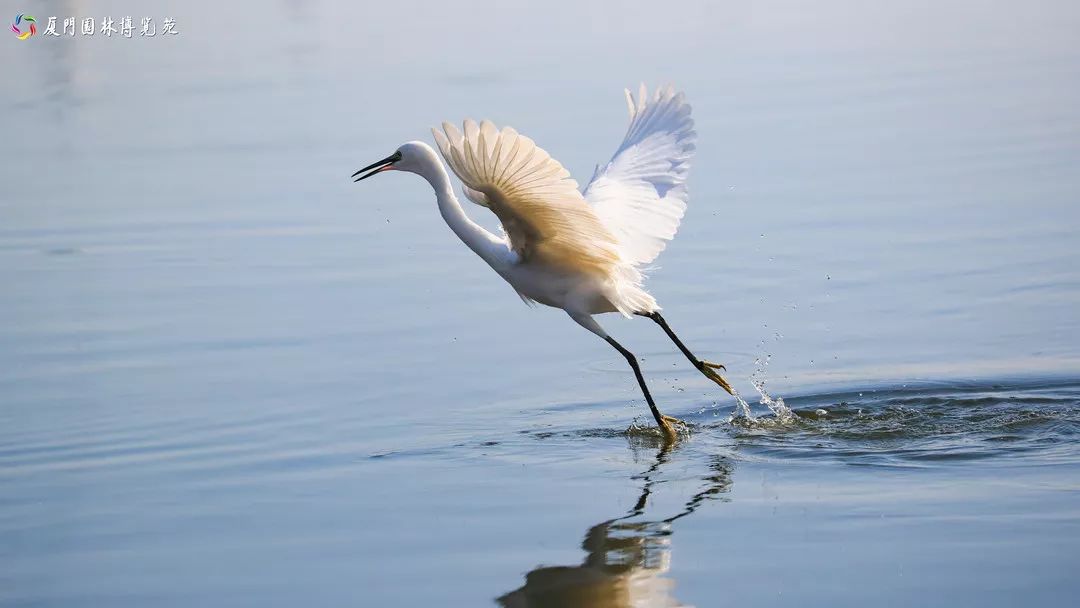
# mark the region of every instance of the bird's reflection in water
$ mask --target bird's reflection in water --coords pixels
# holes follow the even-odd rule
[[[708,500],[727,500],[724,496],[730,489],[733,466],[730,460],[721,456],[713,457],[709,463],[709,473],[702,477],[703,487],[689,499],[678,513],[663,519],[651,519],[645,516],[649,499],[658,488],[657,483],[662,467],[670,459],[671,447],[658,448],[656,460],[644,473],[634,478],[643,482],[636,505],[624,515],[595,525],[586,532],[582,545],[587,554],[581,565],[540,567],[529,572],[522,587],[497,598],[498,604],[506,608],[565,608],[668,607],[685,606],[673,597],[675,581],[665,576],[670,568],[672,548],[672,523],[691,514]]]

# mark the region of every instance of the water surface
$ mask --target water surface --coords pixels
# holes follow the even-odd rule
[[[7,39],[2,50],[20,74],[0,90],[7,145],[0,164],[0,283],[0,605],[368,605],[375,606],[1060,605],[1080,592],[1080,453],[1080,253],[1076,245],[1080,196],[1080,12],[1073,3],[832,3],[751,8],[727,2],[677,5],[661,20],[651,4],[585,7],[558,2],[528,9],[502,3],[409,5],[302,2],[162,5],[41,1],[36,16],[171,15],[182,33],[172,39]],[[700,136],[688,215],[648,282],[672,325],[701,356],[725,363],[754,418],[731,418],[738,405],[691,369],[653,324],[606,316],[604,327],[639,355],[662,409],[689,422],[689,436],[670,449],[659,444],[626,364],[605,344],[550,309],[529,309],[445,228],[421,179],[395,174],[353,185],[348,175],[444,119],[489,118],[531,135],[582,180],[612,152],[626,126],[621,89],[641,81],[677,83],[693,102]],[[755,384],[786,404],[779,417],[759,399]]]

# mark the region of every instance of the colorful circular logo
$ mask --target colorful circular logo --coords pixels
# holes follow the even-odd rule
[[[18,14],[11,28],[13,32],[19,40],[25,40],[36,34],[36,20],[33,16],[21,14]],[[19,26],[22,22],[28,23],[29,27],[28,31],[23,32]]]

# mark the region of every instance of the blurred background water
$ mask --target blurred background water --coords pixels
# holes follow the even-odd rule
[[[0,159],[0,605],[428,605],[463,606],[969,605],[1064,604],[1077,595],[1080,558],[1080,408],[1080,212],[1080,5],[1070,2],[858,2],[536,3],[4,2],[3,15],[33,14],[38,36],[0,42],[7,73],[0,91],[6,145]],[[621,89],[641,82],[677,84],[693,102],[699,135],[688,215],[649,283],[673,326],[700,355],[728,364],[728,377],[746,396],[757,382],[797,414],[783,425],[757,404],[754,421],[730,420],[735,403],[690,369],[653,324],[604,318],[606,329],[638,354],[663,410],[691,422],[693,436],[670,451],[629,425],[650,422],[626,365],[610,348],[551,309],[529,309],[444,226],[425,183],[394,174],[354,185],[347,176],[444,120],[488,118],[531,135],[583,182],[619,143],[627,120]],[[47,17],[134,17],[135,36],[45,37]],[[176,19],[177,36],[139,37],[139,18]],[[471,215],[493,228],[485,209],[469,208]]]

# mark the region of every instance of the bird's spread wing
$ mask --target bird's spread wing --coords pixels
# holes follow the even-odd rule
[[[433,129],[435,140],[446,162],[463,183],[466,196],[474,202],[488,207],[498,216],[509,239],[511,248],[526,262],[534,262],[603,275],[620,263],[618,244],[611,232],[605,227],[577,189],[577,184],[563,167],[530,139],[507,127],[500,131],[490,122],[484,121],[479,125],[470,120],[464,123],[464,134],[450,123],[443,123],[443,132]]]
[[[657,90],[650,96],[643,84],[636,100],[627,89],[626,94],[630,115],[630,124],[624,140],[606,166],[598,166],[593,178],[584,191],[584,196],[607,229],[618,239],[622,259],[636,265],[647,264],[655,259],[675,235],[686,208],[687,194],[685,183],[694,149],[695,134],[690,106],[681,92],[677,93],[670,87]]]
[[[490,208],[490,203],[487,198],[482,192],[472,189],[465,185],[462,185],[462,191],[468,200],[478,205]]]

